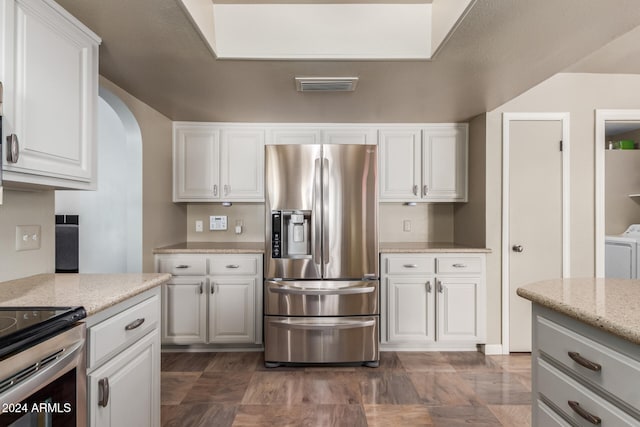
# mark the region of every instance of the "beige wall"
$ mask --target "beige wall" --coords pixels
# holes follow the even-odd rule
[[[3,205],[0,205],[0,281],[8,280],[43,273],[51,273],[55,271],[55,244],[54,191],[10,191],[5,188]],[[15,229],[17,225],[41,225],[41,248],[37,250],[21,251],[15,251]]]
[[[595,109],[640,109],[640,75],[574,74],[557,74],[504,105],[486,114],[486,245],[494,251],[487,256],[488,314],[488,344],[500,343],[500,320],[501,300],[501,243],[502,133],[502,112],[570,112],[571,162],[570,182],[571,190],[570,202],[571,244],[570,267],[572,276],[593,276],[595,271],[595,198],[594,194],[595,178],[594,170],[595,124]]]
[[[449,203],[418,203],[414,206],[407,206],[400,203],[381,203],[379,209],[379,241],[384,242],[452,242],[454,233],[453,204]],[[408,219],[411,223],[411,232],[403,231],[403,221]]]
[[[640,198],[630,198],[628,194],[640,194],[640,150],[605,150],[605,235],[617,235],[625,231],[630,224],[640,223]]]
[[[218,203],[194,203],[187,206],[187,241],[194,242],[264,242],[264,230],[265,224],[264,203],[235,203],[229,207],[225,207]],[[225,231],[209,231],[209,217],[214,215],[223,215],[227,216],[228,229]],[[236,221],[241,221],[243,226],[243,230],[241,234],[235,234],[235,230]],[[203,221],[203,232],[195,232],[195,221]]]
[[[264,204],[235,203],[230,207],[224,207],[219,204],[207,203],[194,203],[187,206],[187,241],[194,242],[264,242]],[[453,242],[454,223],[453,218],[453,205],[448,203],[433,204],[419,203],[415,206],[408,206],[398,203],[382,203],[379,209],[379,218],[380,242],[418,242],[422,241],[441,242]],[[210,215],[227,215],[228,231],[209,231],[208,227]],[[243,221],[243,233],[237,236],[234,231],[235,225],[238,220]],[[195,232],[195,224],[196,220],[202,220],[204,225],[204,232]],[[403,220],[411,220],[411,232],[403,231]]]
[[[152,250],[156,247],[182,242],[186,240],[186,206],[172,202],[172,124],[171,120],[123,90],[105,78],[100,76],[100,85],[104,87],[120,98],[127,106],[135,117],[142,133],[143,153],[143,257],[142,267],[144,272],[152,272],[154,268]]]

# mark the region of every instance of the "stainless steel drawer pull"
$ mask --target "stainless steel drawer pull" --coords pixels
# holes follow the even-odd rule
[[[597,416],[590,413],[581,407],[577,401],[568,401],[568,404],[572,410],[578,414],[581,417],[590,423],[594,425],[601,425],[601,418]]]
[[[202,281],[199,285],[199,293],[202,294],[203,294],[203,285]]]
[[[230,265],[226,265],[225,267],[231,269],[238,269],[240,266],[237,264],[228,264]]]
[[[108,406],[110,390],[108,378],[106,377],[99,380],[98,385],[98,395],[99,393],[98,401],[98,405],[104,407]]]
[[[423,196],[427,196],[428,192],[428,187],[429,186],[425,185],[423,187]]]
[[[468,266],[465,264],[460,263],[456,263],[452,265],[455,268],[465,268]]]
[[[429,294],[432,290],[432,287],[430,281],[427,281],[426,283],[427,291]]]
[[[408,268],[416,268],[419,267],[415,264],[404,264],[403,267]]]
[[[319,331],[341,329],[341,330],[371,327],[375,325],[375,320],[357,321],[352,321],[346,320],[333,323],[316,323],[305,321],[291,321],[283,320],[281,321],[270,321],[270,325],[279,328],[303,330],[314,330]]]
[[[215,286],[212,282],[210,285],[210,293],[213,294],[214,294],[215,290],[214,286]]]
[[[418,195],[418,185],[414,185],[413,188],[413,193],[414,195]]]
[[[577,363],[582,366],[593,371],[599,372],[602,368],[600,364],[591,361],[587,359],[582,356],[577,352],[568,352],[568,356]]]
[[[443,293],[443,287],[440,281],[436,280],[436,284],[437,290],[439,293]]]
[[[186,265],[183,264],[179,265],[178,265],[174,268],[179,269],[185,269],[190,268],[190,265]]]
[[[145,318],[139,318],[125,326],[125,330],[129,331],[137,328],[142,325],[145,321]]]

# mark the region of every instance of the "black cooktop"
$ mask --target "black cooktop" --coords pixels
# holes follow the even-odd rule
[[[0,307],[0,358],[24,349],[33,345],[65,329],[87,316],[84,307]]]

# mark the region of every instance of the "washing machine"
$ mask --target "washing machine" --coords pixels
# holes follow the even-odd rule
[[[616,236],[606,236],[605,241],[605,277],[610,278],[616,278],[637,279],[639,274],[640,260],[640,252],[639,248],[640,244],[640,224],[633,224],[628,227],[626,231],[620,235]]]

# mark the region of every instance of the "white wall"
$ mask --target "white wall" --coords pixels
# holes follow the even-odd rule
[[[101,96],[98,103],[98,191],[83,192],[75,191],[56,191],[55,214],[79,214],[79,273],[107,273],[140,272],[142,268],[142,147],[140,131],[136,123],[129,123],[127,128],[118,114],[102,97],[107,96],[113,103],[115,97],[101,90]],[[124,104],[116,106],[121,112]]]

